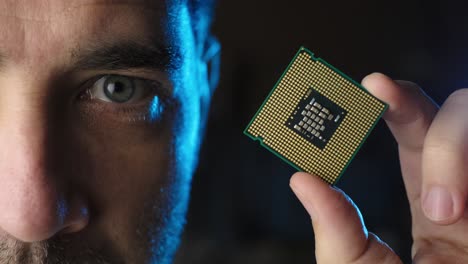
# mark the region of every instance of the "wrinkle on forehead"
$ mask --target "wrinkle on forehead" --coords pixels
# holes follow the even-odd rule
[[[111,5],[130,5],[143,7],[147,10],[157,11],[161,12],[166,3],[162,0],[158,1],[159,0],[32,0],[0,0],[0,16],[17,18],[22,20],[44,22],[50,21],[65,14],[73,11],[74,9],[88,6]]]

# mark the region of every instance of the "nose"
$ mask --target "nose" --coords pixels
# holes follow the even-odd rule
[[[89,219],[89,214],[86,202],[78,191],[67,185],[67,179],[54,170],[55,166],[49,166],[55,162],[48,156],[51,140],[47,139],[48,135],[46,122],[36,114],[32,114],[28,111],[21,111],[5,114],[3,107],[0,120],[0,231],[18,240],[25,242],[34,242],[46,240],[59,233],[65,233],[78,232],[87,226]]]

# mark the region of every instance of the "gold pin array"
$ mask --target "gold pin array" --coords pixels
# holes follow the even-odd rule
[[[261,139],[264,145],[293,164],[299,169],[319,176],[328,183],[335,184],[369,133],[386,109],[386,105],[347,78],[347,77],[333,69],[321,60],[315,59],[310,51],[302,48],[274,89],[245,132],[254,139]],[[346,116],[322,150],[285,125],[288,120],[311,87],[319,93],[346,111]]]

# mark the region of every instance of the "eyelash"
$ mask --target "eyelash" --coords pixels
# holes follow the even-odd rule
[[[167,100],[168,96],[163,93],[162,84],[157,81],[122,75],[112,74],[107,75],[101,75],[86,81],[84,90],[82,90],[78,96],[79,102],[85,102],[91,105],[94,110],[98,113],[111,113],[120,120],[131,123],[140,122],[150,122],[155,120],[151,120],[150,110],[151,104],[156,96],[160,105],[161,113]],[[122,103],[108,102],[98,99],[92,98],[91,91],[95,84],[104,77],[108,77],[110,76],[119,76],[131,79],[131,80],[144,82],[150,90],[142,101],[138,103]]]

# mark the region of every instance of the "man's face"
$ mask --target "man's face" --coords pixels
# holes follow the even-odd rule
[[[0,263],[147,263],[151,261],[162,263],[169,260],[176,246],[186,208],[190,182],[198,150],[200,129],[209,90],[204,64],[197,51],[186,5],[175,5],[164,1],[114,0],[0,0]]]

